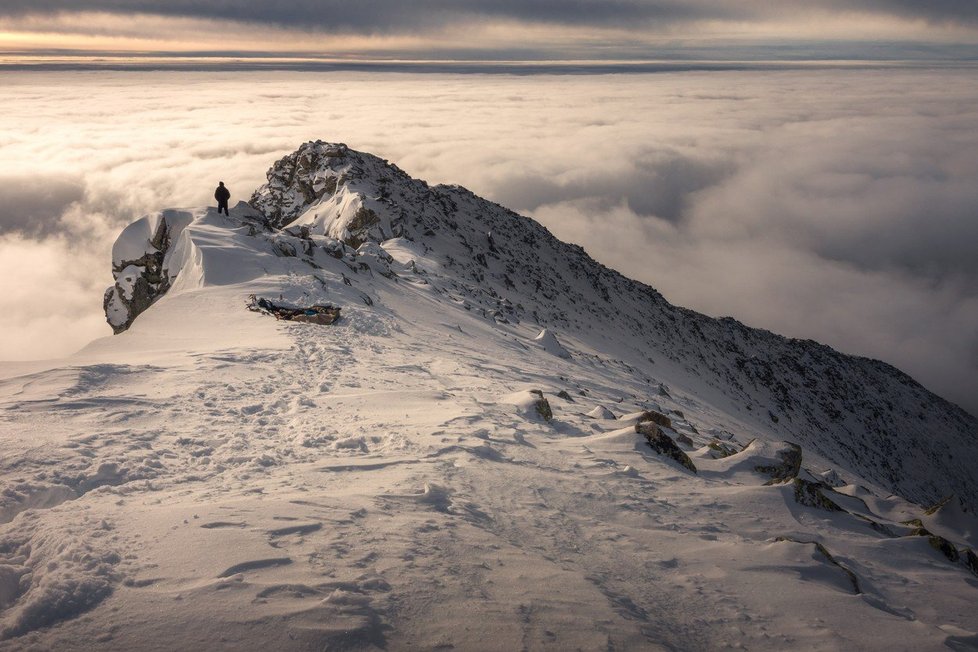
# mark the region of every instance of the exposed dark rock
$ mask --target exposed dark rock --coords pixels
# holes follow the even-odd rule
[[[543,392],[540,390],[530,390],[530,392],[538,397],[534,404],[534,408],[540,416],[549,422],[553,419],[553,413],[550,405],[547,399],[543,396]]]
[[[834,493],[831,488],[822,483],[809,481],[796,477],[793,481],[795,501],[799,504],[829,511],[840,512],[846,511],[829,498],[826,494]]]
[[[693,441],[690,437],[683,433],[677,433],[676,439],[678,442],[687,446],[692,447],[695,445]]]
[[[959,561],[960,557],[958,550],[953,544],[943,537],[931,534],[928,538],[928,541],[931,547],[940,552],[951,561],[955,562]]]
[[[655,410],[645,410],[638,419],[638,423],[649,421],[668,428],[672,428],[672,422],[669,417]]]
[[[776,452],[782,462],[777,465],[759,465],[755,467],[755,471],[769,476],[772,478],[764,484],[768,485],[785,482],[795,479],[799,474],[802,461],[802,452],[801,447],[790,442],[783,442],[788,446]]]
[[[340,180],[337,175],[316,175],[324,159],[342,159],[348,155],[349,151],[345,144],[327,144],[319,142],[307,144],[276,162],[267,173],[267,192],[262,195],[256,192],[252,197],[249,203],[265,215],[273,228],[281,228],[296,218],[305,206],[334,193]]]
[[[965,564],[974,575],[978,576],[978,555],[971,549],[969,548],[964,550],[963,554],[964,556]]]
[[[720,458],[728,457],[737,453],[740,452],[737,448],[728,442],[724,442],[718,439],[713,439],[707,444],[711,451],[711,454],[715,459]]]
[[[344,243],[353,248],[357,248],[369,240],[369,232],[371,228],[379,224],[380,220],[375,211],[361,206],[357,211],[347,227],[349,234],[344,240]]]
[[[651,448],[658,453],[666,456],[672,459],[694,473],[696,473],[697,469],[687,454],[679,448],[673,440],[663,432],[659,425],[651,421],[641,421],[635,425],[636,432],[644,436]]]
[[[144,255],[136,259],[114,261],[112,270],[116,283],[107,289],[103,298],[103,309],[115,334],[121,333],[129,328],[137,316],[146,310],[170,288],[169,276],[163,268],[165,256],[171,244],[170,229],[165,216],[161,216],[155,231],[147,243],[147,250]]]
[[[950,502],[954,498],[953,494],[944,497],[939,501],[925,510],[924,515],[933,515]]]
[[[557,393],[557,396],[562,399],[569,402],[575,402],[569,393],[564,390]]]

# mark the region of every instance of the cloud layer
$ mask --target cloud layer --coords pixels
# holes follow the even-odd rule
[[[225,179],[236,199],[247,198],[275,159],[308,139],[338,140],[388,158],[413,175],[434,182],[456,183],[542,221],[560,237],[580,243],[597,259],[661,290],[671,301],[714,315],[733,315],[749,324],[892,362],[934,390],[978,413],[978,266],[972,253],[978,238],[978,96],[970,71],[884,71],[740,72],[586,76],[421,75],[345,73],[104,73],[85,75],[0,73],[6,100],[0,128],[0,265],[0,360],[67,353],[108,330],[101,320],[101,292],[109,283],[109,249],[119,228],[140,214],[163,207],[208,204],[215,180]]]
[[[418,0],[362,0],[353,3],[339,0],[209,0],[5,0],[0,6],[0,53],[11,51],[41,53],[65,49],[103,53],[250,52],[302,53],[339,59],[441,59],[484,60],[545,59],[742,60],[746,58],[807,59],[890,59],[947,58],[973,61],[978,39],[978,5],[972,0],[784,0],[774,3],[764,0]]]
[[[910,0],[783,0],[775,6],[764,0],[743,0],[733,3],[716,0],[418,0],[408,3],[397,0],[362,0],[352,3],[341,0],[280,0],[276,2],[261,0],[211,0],[207,2],[192,0],[5,0],[0,15],[22,15],[86,11],[120,14],[147,14],[280,24],[307,28],[316,27],[362,32],[419,30],[455,22],[478,20],[502,20],[516,22],[603,26],[627,26],[699,21],[746,21],[816,12],[843,12],[926,20],[938,23],[978,23],[978,7],[969,0],[932,0],[926,3]]]

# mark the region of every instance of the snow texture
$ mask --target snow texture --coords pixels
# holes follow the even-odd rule
[[[113,253],[114,284],[106,293],[106,316],[120,334],[94,342],[70,359],[0,366],[0,650],[275,649],[605,650],[610,649],[966,649],[978,645],[976,526],[977,421],[892,367],[669,305],[656,291],[602,266],[535,223],[456,186],[429,186],[375,156],[317,140],[276,163],[250,201],[223,216],[208,208],[161,211],[140,219],[122,233]],[[330,326],[283,321],[245,309],[252,294],[288,306],[336,305],[344,317]]]

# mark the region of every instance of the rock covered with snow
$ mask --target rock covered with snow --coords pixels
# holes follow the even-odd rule
[[[615,420],[616,418],[615,414],[605,406],[601,405],[598,405],[586,414],[588,416],[596,419],[609,420]]]
[[[542,391],[537,389],[532,389],[512,393],[505,396],[500,399],[501,402],[515,406],[519,414],[527,418],[534,420],[541,420],[549,422],[553,419],[553,412],[549,402],[544,396]]]
[[[126,227],[115,242],[112,252],[112,272],[116,283],[105,291],[103,302],[107,320],[115,333],[119,333],[129,328],[135,318],[168,290],[174,277],[167,264],[167,256],[175,240],[193,219],[192,212],[171,209],[144,216]]]
[[[407,214],[398,202],[405,194],[414,201],[425,194],[426,184],[412,179],[396,167],[374,156],[349,149],[346,145],[316,141],[305,143],[296,151],[276,162],[267,174],[267,183],[256,190],[250,201],[251,205],[266,215],[273,226],[280,228],[293,224],[303,224],[313,233],[333,237],[355,248],[368,241],[379,242],[401,235]]]
[[[546,351],[551,354],[561,358],[568,359],[572,357],[569,351],[562,346],[554,334],[548,329],[543,329],[533,340]]]

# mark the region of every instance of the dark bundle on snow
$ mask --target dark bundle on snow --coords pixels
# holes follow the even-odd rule
[[[300,308],[275,304],[269,300],[251,295],[248,308],[253,311],[271,315],[278,319],[319,324],[320,325],[331,325],[340,318],[340,308],[332,305],[315,305],[308,307]]]

